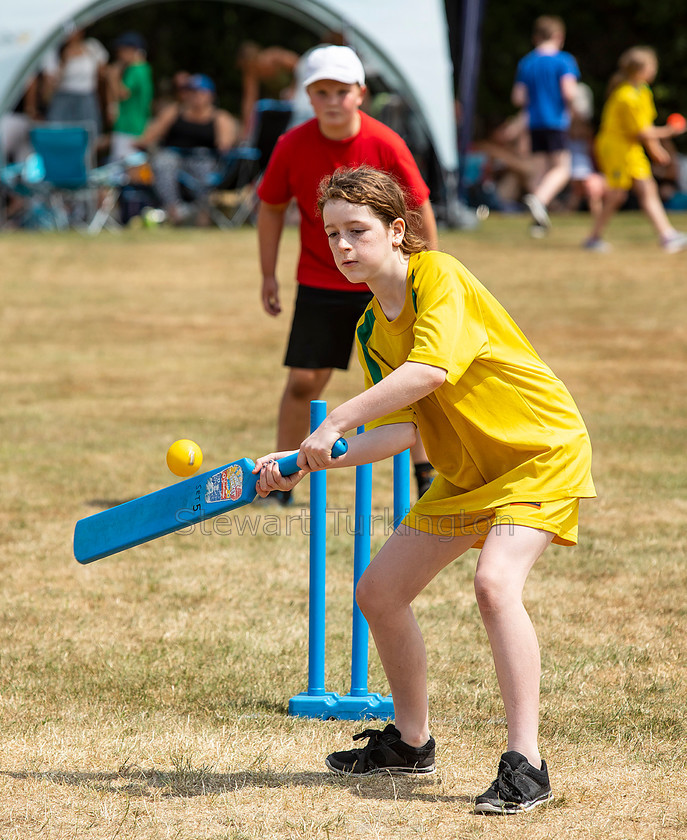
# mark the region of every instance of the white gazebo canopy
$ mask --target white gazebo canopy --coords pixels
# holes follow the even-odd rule
[[[444,173],[453,173],[457,168],[456,131],[453,98],[453,79],[444,0],[338,0],[217,0],[223,2],[236,2],[263,9],[318,31],[329,29],[343,31],[349,43],[373,63],[388,86],[403,96],[424,128]],[[20,0],[0,0],[0,115],[16,103],[45,50],[60,43],[66,31],[75,26],[87,26],[109,14],[131,7],[165,0]]]

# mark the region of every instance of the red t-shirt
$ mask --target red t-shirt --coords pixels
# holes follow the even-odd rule
[[[329,140],[320,133],[317,121],[313,119],[287,132],[278,141],[258,190],[259,198],[268,204],[284,204],[295,196],[300,212],[301,251],[296,278],[300,284],[313,287],[345,291],[361,291],[361,286],[350,284],[336,268],[316,205],[316,197],[320,181],[340,166],[353,167],[366,164],[393,174],[417,208],[428,199],[429,191],[407,146],[400,136],[380,122],[361,112],[361,125],[358,134],[344,140]]]

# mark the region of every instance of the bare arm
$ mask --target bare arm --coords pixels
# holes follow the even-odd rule
[[[115,62],[105,67],[105,73],[108,84],[108,88],[113,101],[119,101],[128,99],[131,95],[131,90],[122,83],[122,78],[124,67],[121,62]]]
[[[670,155],[666,148],[661,144],[660,140],[653,136],[643,137],[640,135],[644,146],[650,158],[657,164],[665,165],[670,162]]]
[[[230,150],[236,144],[238,132],[235,120],[227,111],[221,110],[217,112],[215,123],[215,129],[216,145],[219,152],[224,153]]]
[[[577,91],[577,85],[578,85],[576,77],[570,74],[566,74],[560,79],[561,94],[564,101],[569,108],[571,106],[575,98]]]
[[[277,316],[281,311],[276,270],[279,245],[283,228],[287,204],[273,205],[261,202],[258,212],[257,223],[259,254],[262,277],[262,290],[261,294],[264,309],[269,315]]]
[[[45,73],[42,86],[43,88],[43,94],[46,101],[51,101],[57,89],[60,80],[56,74],[51,74]]]
[[[253,67],[247,67],[243,70],[242,79],[242,97],[241,108],[242,136],[245,140],[250,134],[252,125],[252,118],[255,105],[259,98],[259,94],[260,88],[258,76]]]
[[[25,94],[24,103],[24,111],[31,120],[38,120],[38,79],[34,76],[28,84]]]
[[[659,126],[651,125],[639,133],[638,137],[640,141],[646,144],[648,141],[657,140],[669,139],[673,137],[684,133],[686,129],[676,127],[676,126],[667,125]]]
[[[637,134],[638,139],[644,146],[648,154],[653,161],[662,165],[666,165],[670,163],[671,157],[670,153],[661,142],[661,140],[668,139],[680,134],[684,133],[685,129],[680,127],[669,125],[658,126],[650,125]]]
[[[413,446],[417,438],[416,429],[413,423],[399,423],[382,426],[348,440],[348,451],[343,455],[331,461],[330,467],[343,468],[370,463],[388,458]],[[259,495],[264,496],[273,490],[292,490],[311,470],[307,467],[292,476],[282,476],[273,460],[292,453],[288,452],[275,452],[257,459],[254,472],[262,472],[257,487]]]
[[[178,115],[178,105],[172,104],[162,110],[155,120],[150,123],[141,138],[137,141],[137,145],[146,147],[152,145],[156,145],[168,132]]]
[[[518,108],[522,108],[526,106],[528,102],[527,87],[521,82],[516,82],[512,88],[511,97],[511,101],[514,106]]]
[[[275,489],[290,490],[309,472],[327,468],[342,468],[384,459],[413,446],[417,439],[415,425],[408,422],[382,426],[351,439],[348,452],[336,459],[331,458],[332,446],[345,432],[413,403],[435,390],[445,381],[446,373],[444,369],[420,363],[406,362],[372,387],[334,409],[315,432],[302,442],[298,459],[300,472],[288,477],[282,477],[273,460],[289,453],[273,453],[257,460],[254,472],[262,471],[257,490],[262,496]]]
[[[421,218],[421,222],[420,233],[427,242],[430,250],[438,250],[438,237],[436,221],[430,201],[428,199],[418,208]]]
[[[122,77],[123,67],[120,62],[115,62],[105,67],[106,95],[106,110],[110,125],[114,125],[118,116],[120,100],[129,99],[130,91],[122,83]]]
[[[495,142],[488,140],[473,143],[475,149],[482,151],[494,159],[504,163],[506,167],[514,172],[525,176],[529,176],[531,169],[531,164],[529,160],[512,151],[507,147]]]
[[[332,466],[331,451],[334,442],[348,431],[390,413],[408,406],[437,389],[446,380],[446,370],[432,365],[414,362],[406,362],[370,388],[334,409],[315,432],[303,441],[300,448],[299,465],[319,469]]]

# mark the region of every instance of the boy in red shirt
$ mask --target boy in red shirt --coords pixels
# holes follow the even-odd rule
[[[266,312],[274,317],[282,311],[275,265],[288,202],[295,197],[300,213],[301,251],[297,270],[298,292],[285,364],[290,369],[280,406],[277,441],[277,451],[297,449],[308,433],[310,401],[320,396],[334,368],[347,369],[357,321],[372,297],[370,292],[353,289],[336,268],[317,210],[317,189],[322,178],[342,166],[354,167],[364,163],[392,174],[407,193],[411,207],[420,214],[420,231],[432,249],[437,249],[436,225],[427,187],[406,144],[394,131],[359,110],[366,92],[363,65],[350,47],[327,46],[314,49],[306,58],[304,83],[316,117],[288,132],[279,139],[257,193],[261,200],[257,222],[262,281],[262,301]],[[431,481],[431,469],[420,443],[413,451],[419,492],[423,493]],[[289,492],[280,492],[279,502],[289,504]]]

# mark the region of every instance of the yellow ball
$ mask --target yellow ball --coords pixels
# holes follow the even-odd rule
[[[185,477],[193,475],[201,466],[203,459],[203,455],[201,449],[195,442],[185,439],[181,439],[174,442],[169,448],[166,455],[166,461],[171,472],[178,476]]]

